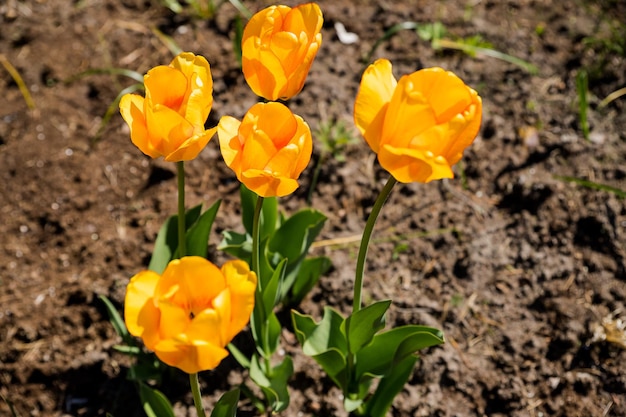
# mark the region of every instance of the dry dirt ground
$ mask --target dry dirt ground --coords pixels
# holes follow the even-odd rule
[[[626,3],[620,0],[521,0],[377,1],[322,0],[324,41],[303,92],[288,104],[317,130],[324,123],[343,124],[353,133],[351,115],[364,57],[386,30],[399,22],[443,23],[452,39],[479,35],[499,50],[533,63],[539,69],[535,75],[513,64],[485,56],[472,57],[453,50],[436,51],[412,31],[403,31],[382,44],[373,56],[391,59],[396,76],[429,66],[441,66],[454,71],[484,97],[484,116],[480,135],[465,156],[454,180],[424,185],[398,185],[379,219],[366,273],[365,300],[394,299],[388,322],[429,324],[444,330],[447,344],[425,351],[409,383],[394,403],[391,416],[626,416],[626,355],[616,317],[626,317],[626,206],[615,194],[564,181],[559,176],[576,177],[626,190],[626,99],[622,97],[601,108],[600,99],[626,85]],[[36,109],[30,111],[10,73],[0,66],[0,395],[13,402],[20,416],[142,416],[134,385],[125,379],[129,360],[112,348],[118,341],[98,295],[105,294],[121,309],[128,278],[147,265],[155,237],[163,220],[175,211],[174,166],[144,157],[131,143],[122,119],[116,114],[96,141],[100,120],[121,89],[133,83],[127,77],[106,75],[73,76],[90,69],[122,67],[143,73],[155,65],[168,63],[173,55],[152,29],[157,28],[184,49],[205,55],[213,68],[215,105],[206,125],[212,126],[225,114],[239,117],[257,100],[245,84],[231,45],[237,11],[227,2],[212,20],[200,20],[187,13],[174,15],[154,0],[1,0],[0,5],[0,53],[20,72],[33,97]],[[362,139],[358,138],[324,161],[312,203],[329,217],[321,238],[355,237],[361,232],[369,210],[386,177]],[[240,230],[237,181],[224,165],[215,140],[187,168],[188,205],[224,199],[211,239],[211,257],[224,260],[214,249],[225,229]],[[291,383],[292,403],[283,416],[344,416],[338,392],[312,361],[299,353],[292,332],[284,330],[284,349],[295,356],[296,373]],[[350,304],[356,245],[321,245],[313,251],[332,257],[334,267],[298,308],[319,318],[325,304],[345,311]],[[217,370],[200,374],[206,405],[247,375],[231,360],[226,360]],[[584,140],[578,117],[576,75],[582,67],[588,71],[591,141]],[[174,371],[164,388],[180,416],[193,415],[186,377]],[[305,206],[314,166],[322,154],[318,140],[311,165],[303,175],[301,190],[280,202],[288,213]],[[337,37],[336,22],[358,35],[358,43],[342,44]],[[243,1],[254,12],[269,2]],[[10,415],[7,405],[0,401],[0,415]],[[244,400],[241,415],[254,415]]]

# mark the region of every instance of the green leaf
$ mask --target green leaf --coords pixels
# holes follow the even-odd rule
[[[311,245],[320,232],[325,222],[326,218],[321,212],[313,209],[305,209],[296,213],[285,221],[270,238],[267,244],[268,259],[275,264],[280,260],[287,259],[288,263],[284,279],[281,288],[280,300],[285,300],[291,288],[300,277],[299,273],[301,265],[304,260]],[[308,280],[308,276],[303,279]]]
[[[209,236],[216,216],[222,200],[218,200],[197,219],[190,227],[186,234],[186,238],[187,256],[198,256],[205,257],[207,256]]]
[[[149,269],[160,274],[164,271],[168,263],[172,260],[178,246],[178,234],[177,215],[173,215],[168,218],[163,225],[158,233],[149,267]],[[185,220],[186,228],[193,224],[200,216],[202,205],[200,204],[186,211]]]
[[[327,272],[333,266],[329,258],[322,256],[323,257],[306,258],[302,263],[296,279],[291,289],[288,300],[286,302],[290,305],[298,305],[304,298],[315,286],[319,280],[320,277]]]
[[[384,327],[385,323],[384,315],[392,302],[389,300],[377,302],[362,309],[354,313],[346,319],[344,324],[348,342],[349,352],[353,354],[357,353],[373,339],[376,333]]]
[[[311,316],[301,314],[292,309],[292,317],[295,333],[303,349],[303,353],[313,358],[335,382],[344,392],[348,385],[347,374],[347,343],[346,338],[341,329],[344,319],[339,313],[329,307],[325,307],[323,319],[317,325]]]
[[[286,220],[276,231],[270,239],[268,243],[268,250],[273,253],[279,253],[281,257],[289,260],[289,266],[298,263],[301,257],[305,256],[309,248],[321,230],[326,219],[325,215],[318,211],[313,209],[305,209],[296,213]]]
[[[359,351],[356,356],[356,366],[355,379],[358,380],[372,376],[384,376],[395,363],[403,361],[407,357],[424,348],[437,345],[444,343],[442,332],[437,329],[425,326],[413,325],[406,325],[378,334],[374,337],[371,343]]]
[[[267,317],[279,302],[280,288],[281,283],[283,280],[287,260],[285,259],[279,263],[279,264],[268,282],[262,284],[260,288],[262,295],[263,308],[265,309],[265,314]]]
[[[375,392],[366,402],[366,410],[365,415],[372,417],[384,417],[391,406],[395,397],[404,387],[412,373],[414,366],[418,359],[416,356],[407,356],[402,361],[395,364],[385,377],[380,380]]]
[[[259,361],[259,356],[254,355],[251,362],[250,374],[250,378],[261,388],[265,395],[270,408],[273,412],[279,412],[285,409],[289,404],[289,393],[286,385],[293,374],[293,365],[291,357],[286,356],[283,362],[272,368],[270,372],[264,367],[266,366]]]
[[[139,387],[140,398],[145,412],[148,417],[175,417],[171,404],[164,394],[157,390],[150,387],[144,383],[140,382]]]
[[[231,231],[225,231],[223,234],[223,240],[218,246],[218,250],[224,251],[232,256],[250,263],[251,262],[252,240],[251,235],[247,234],[242,234]]]
[[[250,359],[249,359],[232,343],[227,344],[228,349],[237,362],[243,367],[247,369],[251,368],[250,367]]]
[[[140,355],[142,352],[140,348],[136,346],[117,345],[113,345],[113,349],[117,351],[128,355],[135,356]]]
[[[235,417],[237,412],[237,406],[239,399],[240,394],[240,390],[237,388],[223,394],[215,405],[210,417]]]
[[[134,345],[134,340],[128,331],[124,321],[120,315],[117,310],[108,298],[104,295],[99,295],[98,297],[104,304],[107,310],[109,317],[111,323],[117,334],[121,337],[123,341],[129,345]]]

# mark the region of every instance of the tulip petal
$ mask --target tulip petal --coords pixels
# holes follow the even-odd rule
[[[178,112],[185,97],[188,85],[188,81],[182,72],[171,67],[167,66],[158,66],[148,71],[144,78],[144,82],[146,90],[146,96],[152,103],[162,105]]]
[[[308,3],[295,6],[286,16],[283,26],[286,30],[294,32],[304,30],[309,39],[313,39],[321,30],[323,23],[322,13],[320,7],[315,3]]]
[[[217,129],[221,154],[227,166],[232,169],[236,173],[240,171],[240,165],[242,146],[238,133],[241,122],[230,116],[222,116],[218,124]]]
[[[176,151],[178,147],[184,143],[188,138],[193,136],[194,131],[194,127],[179,114],[175,111],[168,107],[158,104],[151,107],[147,106],[146,118],[149,134],[151,138],[162,138],[159,142],[155,141],[158,145],[157,149],[161,155],[169,155]]]
[[[165,161],[177,162],[178,161],[187,161],[196,158],[215,134],[217,130],[217,126],[205,131],[201,134],[188,139],[184,142],[172,153],[164,157]]]
[[[256,124],[255,129],[266,133],[271,139],[274,145],[275,149],[279,149],[287,145],[292,138],[297,129],[298,125],[296,118],[290,110],[283,104],[276,102],[271,102],[267,103],[258,103],[251,107],[248,114],[256,120]]]
[[[211,305],[212,299],[218,295],[225,287],[226,283],[223,274],[215,265],[204,258],[197,256],[187,256],[182,258],[171,261],[166,268],[156,289],[157,297],[166,299],[173,304],[179,306],[187,311],[187,315],[191,314],[196,315]]]
[[[445,178],[453,178],[453,173],[451,168],[446,159],[441,156],[437,156],[428,150],[420,149],[396,148],[390,145],[383,145],[378,156],[381,166],[393,175],[396,180],[403,183],[416,182],[421,182],[425,183],[435,180]]]
[[[121,98],[119,106],[121,115],[128,125],[130,129],[131,142],[140,149],[145,154],[153,158],[157,158],[161,155],[154,147],[154,142],[150,140],[148,132],[144,110],[144,98],[135,94],[126,94]]]
[[[474,140],[480,129],[482,114],[482,100],[474,90],[471,90],[473,100],[473,104],[468,107],[469,108],[453,120],[458,120],[457,135],[456,139],[450,142],[448,148],[441,153],[446,156],[450,165],[453,165],[461,159],[464,149],[468,147]]]
[[[124,305],[124,315],[125,323],[130,334],[144,339],[144,342],[148,348],[152,348],[158,339],[158,329],[160,317],[160,311],[156,308],[153,297],[160,276],[152,271],[143,271],[132,277],[127,287]]]
[[[245,327],[249,320],[254,307],[257,278],[255,273],[251,271],[247,263],[239,260],[226,262],[221,269],[227,281],[227,284],[230,290],[232,316],[231,316],[226,339],[230,340]]]
[[[460,78],[453,73],[438,67],[433,67],[416,72],[411,78],[415,89],[423,92],[434,114],[437,123],[442,123],[450,119],[457,114],[462,113],[472,102],[472,96],[469,89]]]
[[[295,179],[284,177],[279,177],[263,170],[253,169],[249,169],[241,173],[242,181],[250,190],[263,197],[281,197],[290,194],[298,188],[298,183]]]
[[[155,353],[164,363],[178,368],[189,374],[196,373],[201,371],[213,369],[218,366],[221,361],[228,356],[228,351],[221,347],[212,344],[199,341],[192,344],[185,340],[182,341],[169,339],[160,342],[155,348]]]
[[[368,67],[364,73],[356,99],[354,107],[354,117],[356,126],[364,137],[370,147],[374,152],[378,153],[379,149],[379,142],[383,133],[383,125],[388,106],[397,84],[396,80],[393,76],[391,63],[387,60],[383,59],[379,59]]]

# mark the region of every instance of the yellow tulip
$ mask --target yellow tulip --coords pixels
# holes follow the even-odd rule
[[[223,116],[218,123],[218,134],[221,152],[226,163],[235,173],[238,179],[251,190],[262,197],[284,196],[293,192],[298,186],[297,178],[309,163],[312,151],[312,138],[310,128],[300,116],[295,115],[283,104],[275,102],[253,104],[241,122],[231,116]]]
[[[153,158],[164,157],[166,161],[176,162],[194,159],[206,145],[214,134],[216,129],[205,130],[204,125],[212,106],[213,83],[209,64],[204,57],[185,52],[175,57],[169,66],[158,66],[152,69],[144,76],[145,98],[135,94],[125,94],[120,101],[120,113],[130,128],[131,140],[142,152]]]
[[[247,324],[253,309],[257,278],[245,262],[238,260],[226,262],[221,269],[202,257],[191,256],[171,261],[161,276],[153,271],[143,271],[132,277],[128,285],[125,300],[125,322],[129,332],[134,336],[141,337],[146,347],[154,352],[164,363],[178,368],[190,374],[214,368],[229,354],[225,347]]]
[[[321,29],[323,22],[322,12],[316,3],[308,3],[292,8],[283,5],[271,6],[255,14],[246,25],[242,38],[242,68],[246,81],[255,94],[273,101],[279,99],[286,100],[297,94],[303,87],[305,80],[322,40]]]
[[[354,115],[355,123],[373,151],[377,153],[380,164],[400,182],[428,182],[434,180],[453,177],[452,166],[460,160],[463,152],[474,140],[479,130],[482,116],[482,102],[480,96],[453,73],[436,67],[424,69],[402,77],[397,82],[393,75],[391,63],[381,58],[369,66],[364,73],[355,102]]]

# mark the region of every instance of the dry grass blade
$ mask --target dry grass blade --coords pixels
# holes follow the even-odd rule
[[[23,80],[16,68],[12,65],[4,55],[5,54],[0,54],[0,64],[6,69],[13,79],[17,85],[29,109],[34,110],[35,108],[35,104],[26,85]]]

